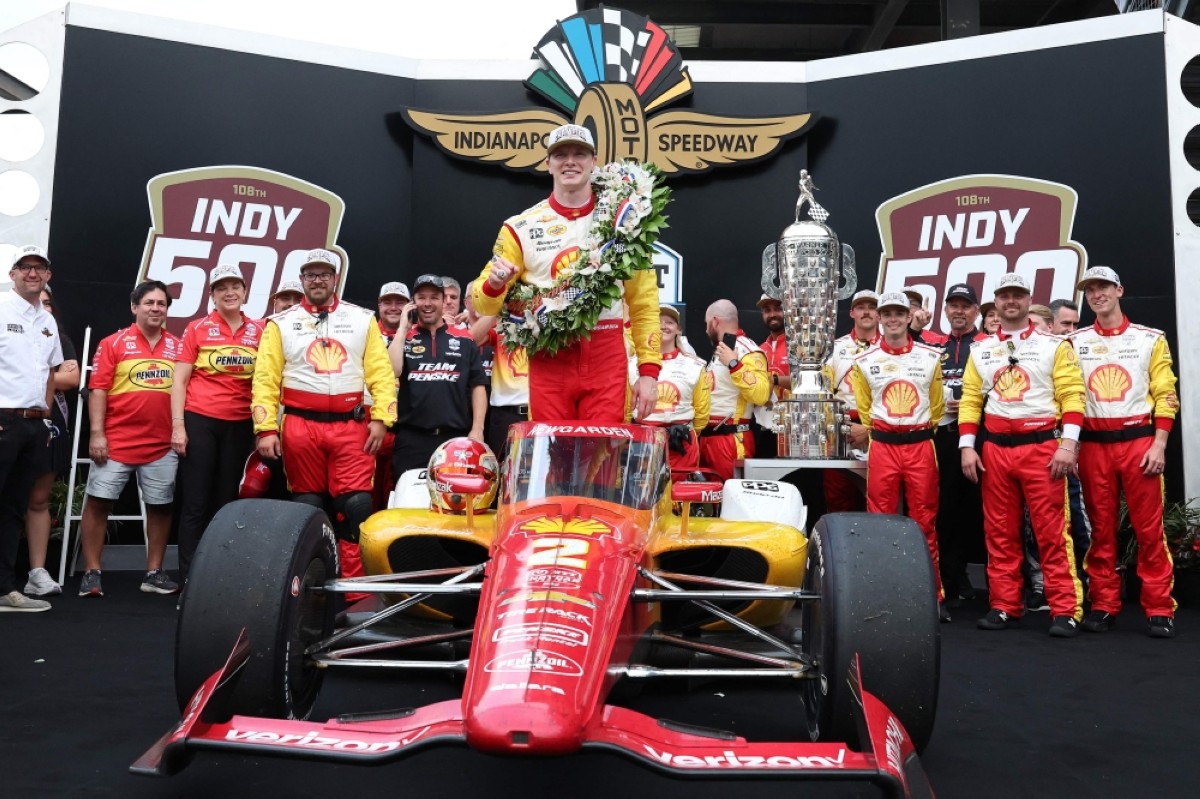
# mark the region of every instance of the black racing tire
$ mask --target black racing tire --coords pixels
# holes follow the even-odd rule
[[[862,513],[841,513],[822,516],[810,537],[803,588],[821,594],[821,600],[804,601],[801,614],[803,650],[819,662],[820,679],[804,681],[803,696],[812,740],[857,742],[858,730],[846,675],[856,652],[860,656],[862,687],[880,699],[900,719],[919,753],[931,738],[936,714],[940,673],[940,633],[935,579],[925,539],[917,524],[905,516]]]
[[[331,524],[322,510],[295,502],[261,499],[237,500],[221,508],[207,528],[193,559],[177,623],[175,654],[175,687],[181,711],[202,683],[223,665],[243,627],[247,630],[251,651],[227,707],[233,714],[294,719],[306,718],[316,700],[323,674],[303,653],[309,645],[332,634],[338,597],[316,589],[338,576],[337,545]]]

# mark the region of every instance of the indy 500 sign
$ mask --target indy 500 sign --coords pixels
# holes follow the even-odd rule
[[[1075,286],[1088,262],[1084,246],[1070,239],[1077,197],[1070,186],[1030,178],[1002,175],[971,175],[929,184],[882,203],[875,214],[883,247],[879,271],[878,290],[884,292],[912,288],[924,295],[935,311],[933,329],[948,331],[943,305],[947,288],[958,283],[972,284],[982,301],[990,301],[999,278],[1010,271],[1021,274],[1031,283],[1034,303],[1048,304],[1053,299],[1077,299]]]

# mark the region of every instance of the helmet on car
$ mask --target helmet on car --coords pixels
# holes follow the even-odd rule
[[[428,463],[426,481],[433,507],[445,513],[466,513],[469,502],[474,511],[482,511],[489,508],[497,493],[499,471],[498,462],[492,451],[484,444],[465,437],[457,437],[445,442],[434,451]],[[454,493],[446,478],[451,475],[470,475],[486,479],[486,490],[476,495]]]

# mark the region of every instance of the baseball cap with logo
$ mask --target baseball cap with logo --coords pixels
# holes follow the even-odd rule
[[[290,293],[303,294],[303,289],[301,283],[298,281],[282,281],[272,297],[272,299],[282,294]]]
[[[1082,291],[1088,283],[1102,281],[1111,283],[1117,286],[1122,286],[1119,276],[1112,268],[1105,266],[1092,266],[1086,270],[1075,288]]]
[[[882,295],[878,301],[878,309],[882,311],[883,309],[892,307],[901,308],[907,311],[910,309],[910,298],[905,292],[889,292]]]
[[[559,127],[550,132],[547,138],[547,153],[552,152],[556,147],[568,143],[577,143],[586,146],[595,154],[595,143],[591,132],[585,127],[573,124],[567,124]]]
[[[328,266],[336,273],[338,270],[338,257],[328,250],[318,248],[308,251],[304,262],[299,269],[302,273],[305,268],[311,265],[323,264]]]
[[[769,303],[776,303],[781,304],[781,300],[772,297],[764,292],[756,304],[756,306],[761,309],[765,305]]]
[[[861,302],[868,301],[878,304],[880,298],[878,294],[871,290],[861,290],[853,295],[851,303],[851,308],[852,308]]]
[[[1015,273],[1007,273],[1001,276],[994,290],[995,294],[1006,289],[1016,289],[1027,293],[1031,293],[1030,285],[1022,275]]]
[[[915,304],[919,306],[923,306],[925,301],[924,295],[915,289],[911,288],[904,288],[900,293],[907,297],[910,305]]]
[[[391,296],[399,296],[406,300],[411,300],[411,295],[407,286],[403,282],[395,281],[384,283],[380,290],[379,299]]]
[[[973,305],[978,305],[979,303],[975,290],[968,284],[961,283],[952,285],[949,289],[946,296],[946,301],[957,298],[965,299]]]
[[[414,283],[414,292],[418,291],[425,286],[433,286],[439,291],[444,292],[444,282],[440,276],[432,274],[425,274],[418,277]]]
[[[29,257],[37,258],[43,261],[46,266],[50,266],[50,262],[44,249],[35,245],[24,245],[15,252],[12,261],[13,268],[23,259]]]
[[[222,280],[229,279],[236,279],[245,285],[245,279],[238,265],[220,264],[212,270],[210,274],[209,283],[210,287],[215,285]]]

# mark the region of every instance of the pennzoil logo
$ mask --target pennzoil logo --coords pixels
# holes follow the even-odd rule
[[[997,283],[1005,273],[1022,274],[1032,287],[1032,302],[1046,304],[1057,298],[1079,299],[1076,285],[1088,263],[1085,247],[1071,239],[1078,194],[1070,186],[1034,178],[993,174],[978,174],[954,178],[923,186],[886,201],[875,212],[882,248],[877,289],[880,293],[914,289],[924,297],[934,312],[933,329],[946,333],[951,328],[943,306],[948,287],[962,282],[972,285],[982,303],[992,301]]]
[[[211,349],[208,359],[210,367],[216,372],[239,375],[249,375],[253,373],[257,351],[244,347],[232,345]]]
[[[712,168],[756,161],[771,155],[786,141],[808,129],[816,117],[811,113],[765,117],[723,116],[686,111],[660,112],[663,107],[691,95],[694,87],[682,58],[664,30],[647,18],[622,9],[600,7],[572,16],[551,29],[533,49],[543,64],[525,82],[525,86],[562,110],[531,108],[488,114],[474,114],[405,109],[401,112],[409,126],[432,137],[439,149],[463,159],[494,163],[515,171],[546,171],[546,135],[563,124],[574,123],[592,130],[599,164],[628,159],[657,165],[664,173],[703,172]]]
[[[348,254],[335,244],[344,211],[343,199],[325,189],[286,174],[250,166],[211,166],[156,175],[146,184],[152,221],[136,281],[156,279],[165,283],[174,299],[168,312],[167,328],[180,335],[191,321],[206,316],[211,310],[208,281],[211,270],[220,264],[240,265],[248,289],[243,310],[249,318],[259,319],[271,313],[271,298],[282,281],[299,281],[299,270],[311,249],[331,250],[339,260],[335,290],[340,293],[348,274]]]
[[[173,364],[169,362],[160,360],[144,360],[133,363],[129,368],[129,380],[137,387],[161,390],[169,390],[173,383]]]

